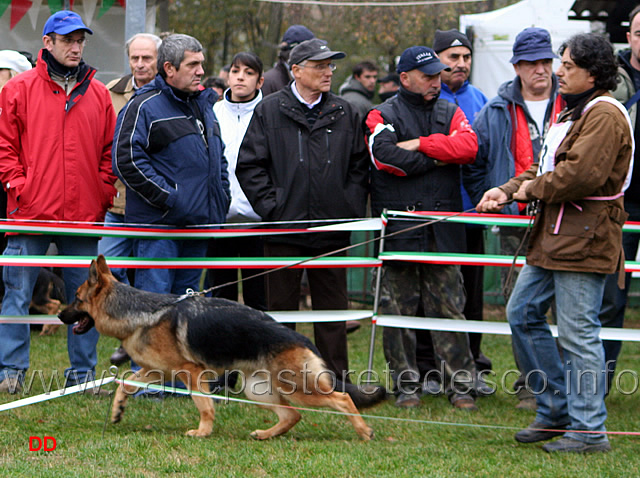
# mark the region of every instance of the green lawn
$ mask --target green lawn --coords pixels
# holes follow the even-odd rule
[[[367,443],[361,442],[344,417],[303,411],[303,420],[286,435],[267,442],[256,442],[248,437],[251,430],[272,426],[275,417],[273,413],[248,404],[218,404],[213,435],[206,439],[196,439],[183,436],[187,429],[197,426],[198,413],[190,398],[170,398],[162,401],[132,399],[122,422],[117,425],[108,424],[103,436],[103,429],[111,398],[72,395],[0,413],[0,473],[4,476],[97,476],[120,477],[185,476],[290,477],[492,476],[569,476],[587,473],[591,476],[638,476],[640,472],[639,436],[611,436],[612,453],[587,456],[549,456],[537,445],[520,445],[513,440],[513,433],[533,420],[534,412],[515,409],[516,399],[502,391],[480,400],[478,413],[455,411],[444,397],[423,397],[421,407],[413,410],[396,409],[392,400],[364,412],[374,416],[409,419],[404,421],[365,418],[376,431],[376,439]],[[65,338],[62,329],[53,337],[32,336],[31,368],[49,371],[57,364],[60,375],[67,365]],[[612,431],[640,431],[638,393],[627,395],[614,391],[607,400],[609,412],[608,429]],[[500,374],[514,367],[509,338],[501,336],[484,336],[483,351],[494,361],[494,369]],[[350,336],[350,366],[358,371],[366,368],[369,347],[370,326],[364,326]],[[624,346],[618,369],[637,371],[640,367],[640,345],[628,342]],[[29,436],[54,436],[58,444],[55,451],[29,452]],[[117,344],[113,338],[101,338],[99,345],[99,368],[108,369],[108,358]],[[379,332],[374,368],[382,373],[384,363]],[[624,390],[632,390],[638,383],[630,372],[621,381]],[[485,316],[486,320],[502,320],[502,309],[493,306]],[[1,395],[0,404],[22,397]],[[638,325],[638,319],[632,318],[630,326]],[[38,384],[32,394],[42,393]],[[300,329],[309,334],[309,325]]]

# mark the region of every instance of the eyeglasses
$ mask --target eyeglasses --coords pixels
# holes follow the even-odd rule
[[[312,68],[318,71],[324,71],[328,69],[332,72],[336,70],[337,66],[337,65],[333,63],[329,63],[327,64],[323,64],[309,65],[303,64],[297,65],[302,68],[303,68],[307,67]]]
[[[73,39],[73,38],[65,36],[56,35],[54,39],[61,42],[66,46],[70,46],[74,44],[78,44],[78,46],[82,46],[86,45],[86,38]]]

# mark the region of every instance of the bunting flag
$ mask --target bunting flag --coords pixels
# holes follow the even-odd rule
[[[10,30],[11,30],[15,27],[28,11],[32,5],[32,0],[13,0],[11,3],[11,7]]]
[[[29,9],[28,13],[32,27],[35,31],[37,24],[37,22],[39,14],[43,0],[33,0],[32,3],[32,7]]]
[[[90,28],[92,23],[96,9],[98,0],[83,0],[83,13],[82,17],[85,23]]]
[[[10,4],[11,2],[11,0],[0,0],[0,17],[3,15]]]
[[[100,8],[98,12],[97,18],[99,19],[112,7],[115,2],[115,0],[103,0]]]
[[[51,15],[59,11],[63,10],[63,0],[48,0],[48,4],[50,11]]]

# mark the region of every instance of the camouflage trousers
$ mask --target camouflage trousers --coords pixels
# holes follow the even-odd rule
[[[385,264],[382,269],[379,310],[380,314],[402,315],[416,317],[420,306],[426,317],[435,318],[464,319],[463,311],[466,300],[460,267],[455,265],[409,264],[405,263]],[[474,361],[470,351],[468,334],[440,331],[431,331],[436,361],[441,376],[432,378],[440,378],[448,395],[469,393],[476,375]],[[383,333],[383,346],[386,359],[390,367],[394,390],[398,393],[411,393],[421,390],[420,376],[416,359],[416,334],[414,329],[385,327]]]

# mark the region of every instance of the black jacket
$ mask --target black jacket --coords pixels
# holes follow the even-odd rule
[[[284,89],[267,97],[256,107],[239,152],[236,175],[242,188],[255,211],[266,221],[281,221],[334,218],[355,218],[364,217],[368,182],[368,160],[363,130],[356,112],[348,102],[331,93],[324,93],[319,116],[311,130],[302,105],[295,96],[289,85]],[[343,246],[349,243],[349,233],[317,233],[310,235],[285,235],[272,237],[271,241],[312,247]],[[287,225],[286,227],[305,227]]]
[[[431,158],[420,152],[407,151],[397,147],[396,143],[437,133],[448,135],[457,106],[442,99],[425,102],[422,97],[401,88],[398,94],[372,110],[366,120],[369,128],[382,117],[383,123],[389,126],[375,135],[372,154],[379,160],[385,162],[390,155],[395,156],[395,163],[404,164],[406,170],[401,174],[395,174],[379,169],[373,169],[371,175],[371,190],[372,212],[374,216],[380,215],[383,209],[406,211],[462,211],[462,201],[460,185],[460,166],[456,164],[438,166]],[[466,250],[465,225],[451,222],[443,222],[436,225],[420,228],[385,239],[385,250],[391,251],[442,252],[462,252]],[[416,221],[396,220],[390,219],[385,232],[390,233],[416,225]],[[367,135],[371,136],[374,132],[367,129]]]

